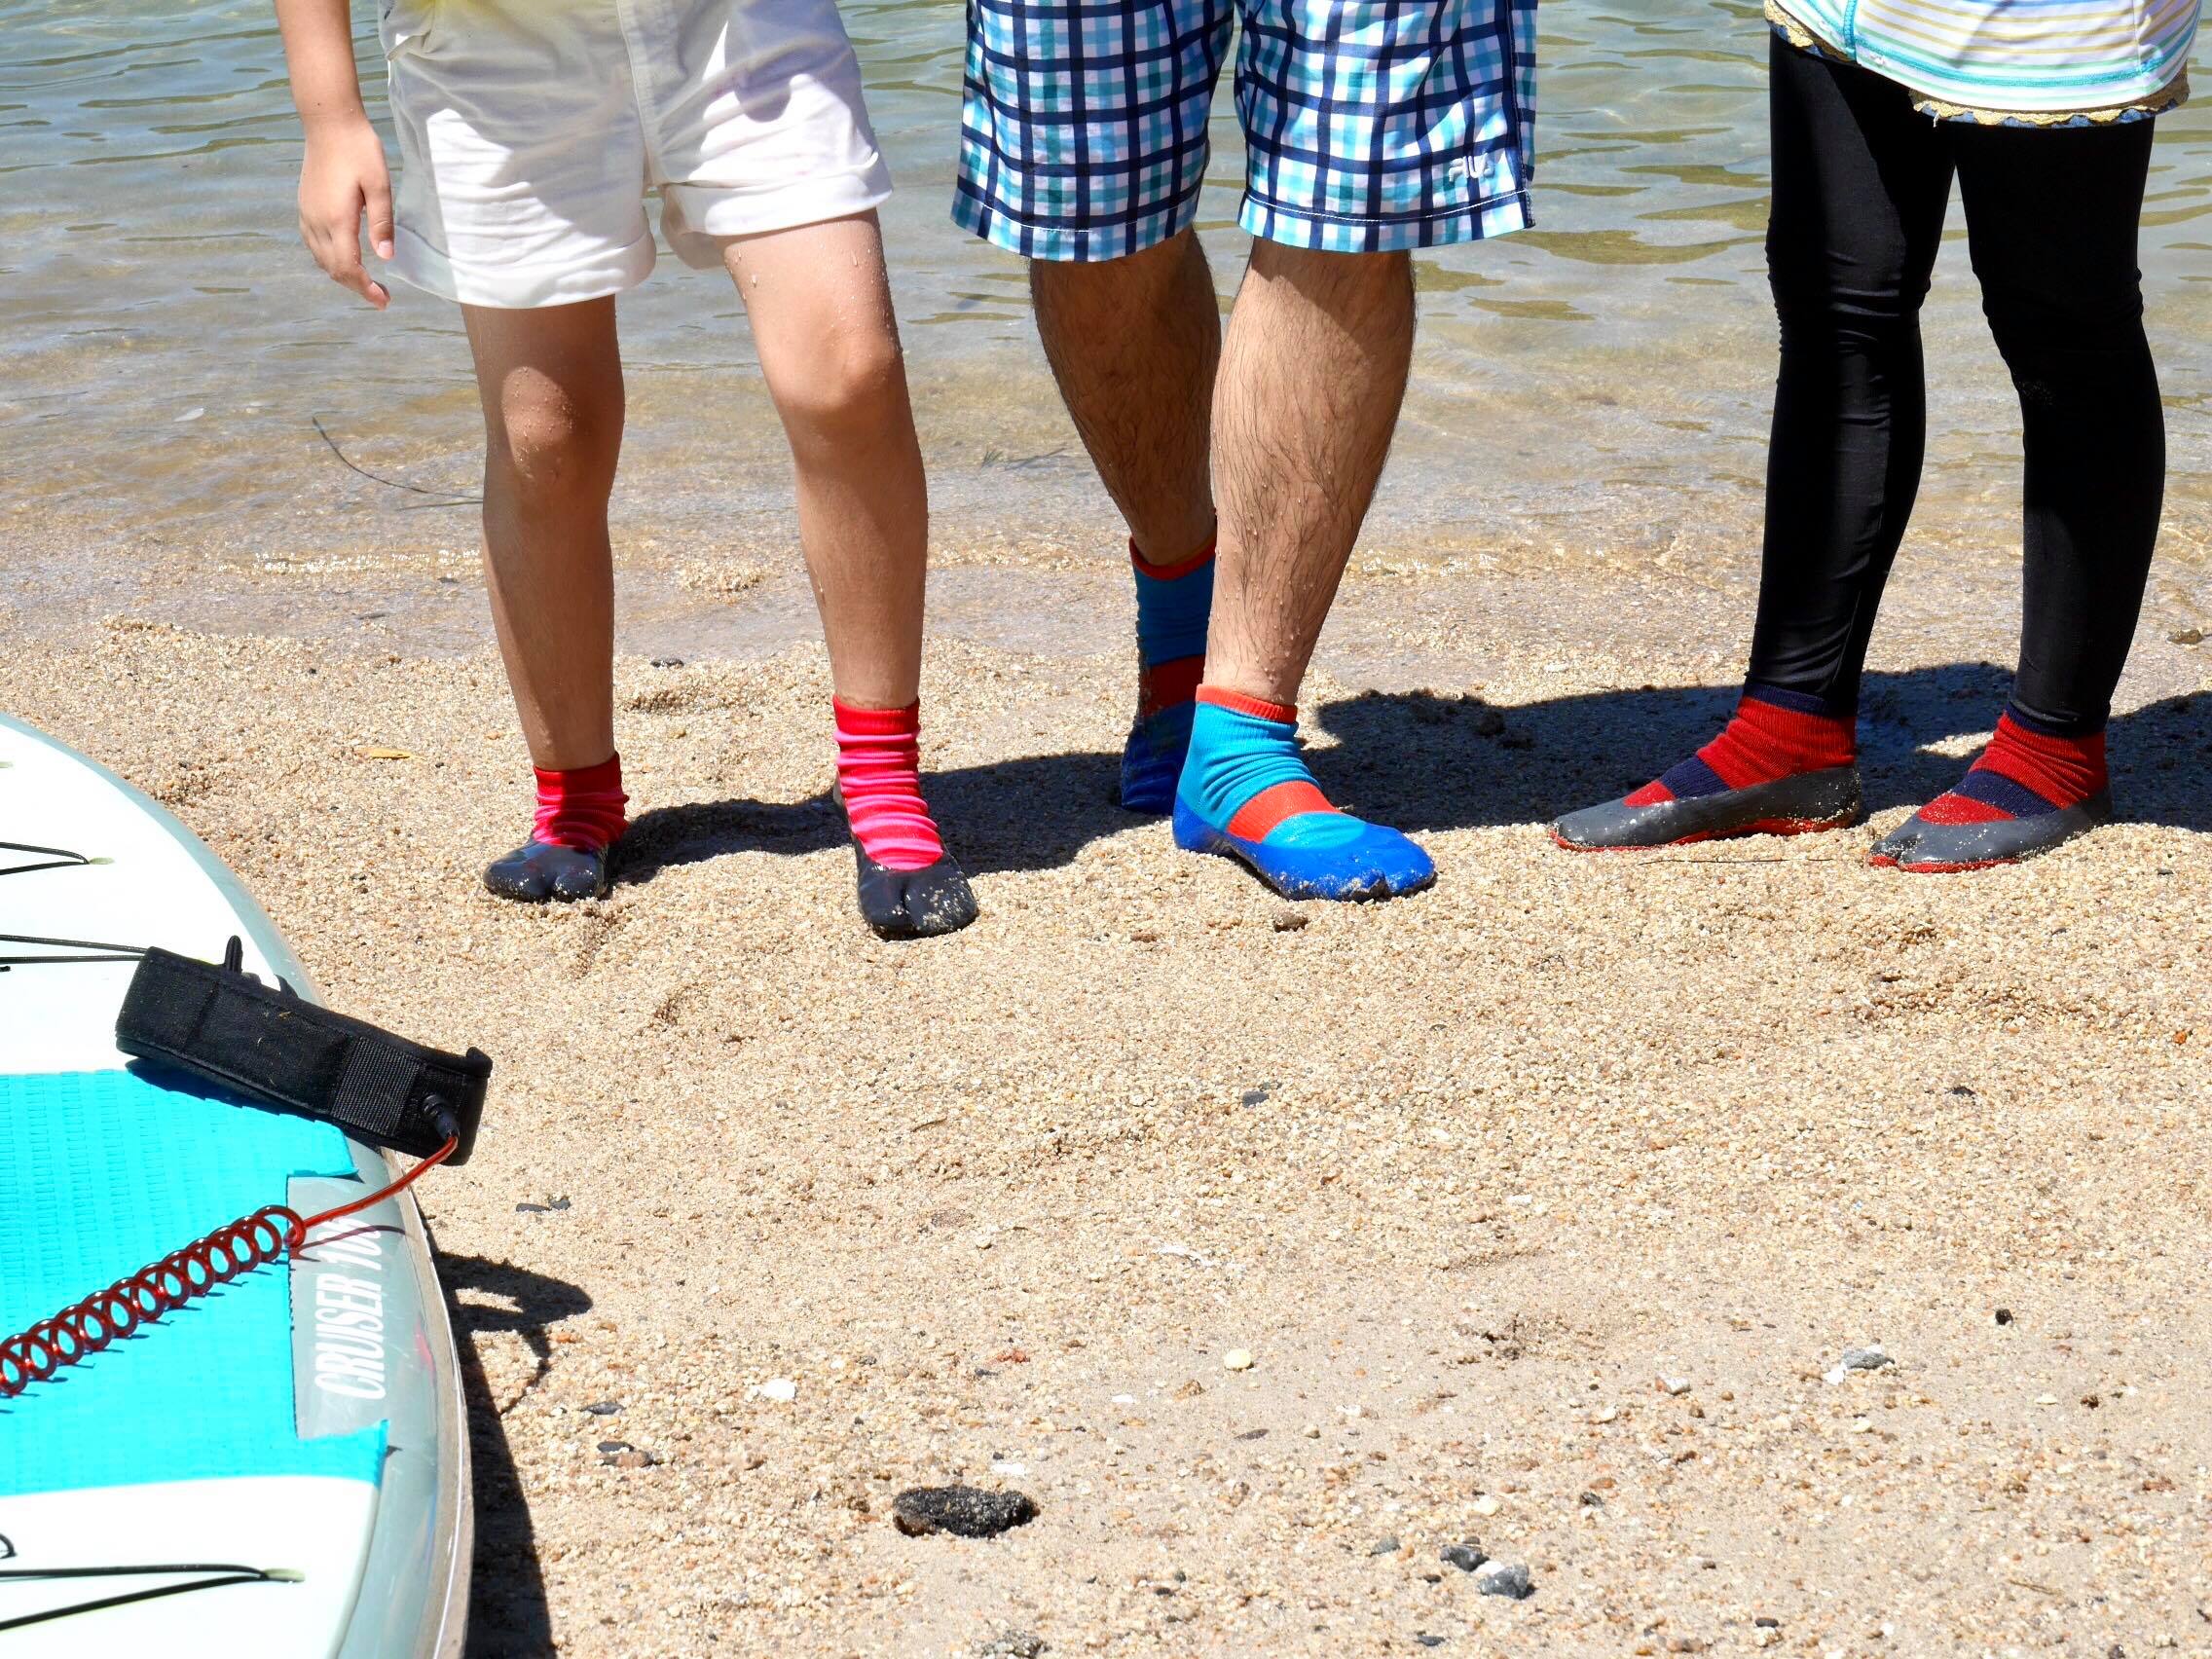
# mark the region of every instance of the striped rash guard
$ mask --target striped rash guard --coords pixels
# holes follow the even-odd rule
[[[1768,17],[1792,43],[1864,67],[1918,93],[1922,112],[1940,118],[2041,126],[2123,119],[2172,108],[2188,94],[2186,69],[2203,0],[1765,0]]]

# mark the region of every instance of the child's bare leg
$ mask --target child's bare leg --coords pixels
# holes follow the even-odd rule
[[[488,428],[483,521],[485,563],[498,639],[533,760],[541,769],[570,769],[603,762],[613,751],[611,696],[612,575],[606,515],[623,428],[624,398],[612,299],[530,311],[463,307]]]
[[[876,932],[893,938],[951,932],[975,918],[974,896],[943,845],[919,790],[917,710],[927,560],[927,495],[876,217],[871,213],[733,240],[724,247],[724,261],[746,305],[765,380],[786,428],[794,462],[801,537],[831,660],[839,787],[859,855],[860,907]]]
[[[724,260],[746,304],[763,374],[786,428],[794,461],[801,538],[822,616],[837,696],[848,704],[876,709],[902,708],[915,700],[919,683],[927,545],[927,495],[876,218],[869,214],[735,240],[725,246]]]
[[[625,826],[611,711],[612,574],[606,514],[622,433],[624,396],[611,298],[535,311],[463,307],[487,426],[483,525],[485,563],[496,628],[538,786],[538,811],[531,843],[487,871],[487,884],[503,896],[529,901],[584,897],[605,889],[605,851]]]

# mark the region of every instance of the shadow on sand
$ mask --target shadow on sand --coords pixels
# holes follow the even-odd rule
[[[1467,694],[1366,692],[1318,707],[1310,723],[1342,745],[1313,753],[1313,768],[1326,793],[1345,807],[1411,831],[1533,824],[1632,790],[1713,736],[1735,706],[1735,686],[1641,688],[1573,695],[1505,710]],[[1038,756],[929,774],[930,801],[966,869],[980,874],[1055,867],[1069,863],[1086,844],[1143,822],[1115,803],[1118,753],[1093,752]],[[2010,682],[2010,671],[1988,663],[1961,663],[1866,676],[1862,696],[1862,758],[1869,812],[1924,802],[1955,783],[1965,763],[1927,747],[1992,727]],[[804,853],[847,844],[841,814],[825,793],[800,803],[769,804],[736,800],[655,809],[642,814],[624,842],[617,884],[647,883],[663,869],[748,849]],[[2110,727],[2116,800],[2121,820],[2211,831],[2212,699],[2182,696],[2117,717]]]
[[[543,1377],[550,1364],[549,1327],[591,1309],[590,1296],[567,1282],[485,1258],[439,1253],[437,1264],[460,1346],[473,1471],[475,1530],[471,1595],[465,1652],[469,1659],[531,1659],[554,1651],[550,1616],[529,1508],[503,1427],[500,1403],[493,1398],[477,1348],[482,1336],[504,1333],[518,1336],[536,1361],[527,1388]]]

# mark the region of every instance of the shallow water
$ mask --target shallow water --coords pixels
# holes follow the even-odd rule
[[[424,568],[466,561],[472,513],[349,473],[310,423],[315,417],[358,464],[434,492],[471,489],[480,431],[456,310],[402,289],[382,316],[326,283],[296,243],[291,203],[299,147],[267,0],[156,6],[96,0],[0,0],[0,401],[9,520],[41,554],[39,595],[116,580],[115,555],[264,571]],[[1469,565],[1743,559],[1755,535],[1773,346],[1763,278],[1765,32],[1754,0],[1555,0],[1542,11],[1536,230],[1493,243],[1421,255],[1422,331],[1402,434],[1366,543],[1370,557],[1457,558]],[[946,215],[956,136],[962,13],[953,4],[878,0],[845,6],[901,191],[885,217],[936,497],[938,544],[952,555],[1038,542],[1087,554],[1112,545],[1109,516],[1051,390],[1027,316],[1020,264],[954,231]],[[733,291],[667,258],[621,311],[633,392],[619,536],[634,562],[791,545],[786,466]],[[2212,506],[2212,100],[2162,120],[2143,255],[2173,431],[2168,549],[2185,571],[2197,565]],[[1935,440],[1918,534],[1948,546],[2006,558],[2016,544],[2015,405],[1980,320],[1956,215],[1929,317]],[[1246,242],[1234,226],[1241,157],[1233,123],[1220,122],[1202,225],[1222,289],[1232,291]],[[367,95],[382,118],[381,64],[364,26]]]

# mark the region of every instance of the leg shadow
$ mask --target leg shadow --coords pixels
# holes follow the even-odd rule
[[[1079,753],[1027,756],[1002,762],[924,773],[924,789],[951,850],[969,874],[986,874],[1062,866],[1091,841],[1149,821],[1117,805],[1119,754]],[[639,816],[624,838],[612,878],[616,885],[643,885],[667,869],[748,850],[801,854],[849,845],[844,816],[826,791],[801,802],[780,803],[728,800],[653,809]]]
[[[438,1254],[437,1263],[460,1346],[474,1484],[475,1541],[466,1649],[469,1659],[531,1659],[554,1651],[549,1610],[530,1513],[501,1419],[502,1404],[494,1398],[477,1352],[477,1339],[494,1333],[518,1335],[536,1361],[529,1386],[543,1377],[550,1365],[549,1326],[589,1309],[591,1297],[574,1285],[485,1258]]]
[[[1495,707],[1471,694],[1367,692],[1321,706],[1315,723],[1343,745],[1310,756],[1325,791],[1342,804],[1402,829],[1438,830],[1537,823],[1633,790],[1711,738],[1727,719],[1739,693],[1733,684],[1580,694],[1518,707]],[[1924,803],[1956,782],[1968,760],[1932,751],[1936,742],[1992,728],[2010,685],[2010,671],[1991,663],[1966,662],[1866,676],[1862,694],[1862,761],[1869,812]],[[2110,730],[2116,799],[2122,819],[2197,830],[2212,829],[2212,793],[2200,756],[2212,749],[2212,698],[2181,695],[2116,718]]]

